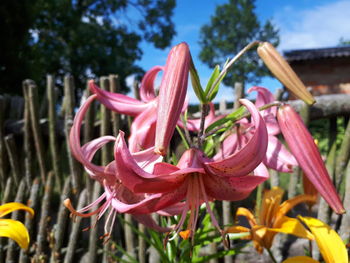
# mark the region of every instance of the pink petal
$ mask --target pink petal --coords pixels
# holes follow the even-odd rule
[[[131,128],[131,132],[130,136],[128,140],[129,144],[129,148],[131,152],[137,152],[149,148],[154,145],[155,139],[156,115],[156,107],[150,107],[136,117],[132,123]]]
[[[173,134],[181,112],[183,108],[187,90],[188,79],[191,57],[187,43],[180,43],[180,44],[172,48],[170,52],[165,66],[162,80],[159,92],[156,133],[155,145],[157,153],[164,155]]]
[[[91,95],[81,107],[78,111],[74,119],[72,127],[70,133],[69,142],[72,153],[75,158],[79,161],[90,171],[91,171],[90,175],[95,176],[92,174],[95,174],[97,180],[100,174],[104,174],[105,167],[92,164],[90,161],[96,151],[106,143],[115,140],[115,138],[111,136],[105,136],[99,139],[97,139],[89,143],[82,148],[80,144],[80,131],[83,119],[84,119],[86,112],[91,104],[96,98],[96,95]]]
[[[154,84],[157,74],[165,68],[161,66],[156,66],[147,71],[147,72],[144,76],[141,83],[140,92],[140,96],[142,101],[147,102],[152,101],[156,97],[155,95]]]
[[[266,154],[266,158],[264,162],[268,167],[277,171],[284,172],[288,172],[286,173],[292,172],[293,165],[294,166],[298,166],[298,164],[294,157],[276,137],[272,135],[268,135],[268,145]]]
[[[266,124],[267,130],[269,134],[275,135],[279,133],[280,133],[279,125],[278,124],[276,118],[277,107],[271,107],[267,109],[260,112]],[[276,101],[273,94],[267,89],[262,87],[254,86],[248,90],[248,94],[249,93],[253,91],[257,91],[258,93],[255,104],[258,108],[270,103]]]
[[[101,89],[95,84],[93,80],[89,80],[89,87],[92,92],[97,95],[97,99],[105,106],[111,110],[119,113],[128,115],[132,116],[136,116],[141,113],[149,107],[154,105],[155,101],[153,101],[146,103],[140,101],[122,94],[109,92]]]
[[[129,151],[126,145],[124,138],[124,133],[120,131],[117,140],[115,147],[115,158],[117,169],[118,178],[122,181],[125,186],[135,193],[159,193],[171,191],[175,189],[180,186],[183,182],[186,175],[179,174],[171,175],[155,175],[147,172],[143,169],[136,163],[134,158]],[[149,151],[141,152],[134,154],[139,158],[144,155],[146,160],[158,155]]]
[[[284,105],[279,108],[277,115],[278,121],[283,135],[291,151],[302,169],[310,181],[336,213],[343,214],[345,211],[339,197],[327,171],[317,147],[312,137],[308,131],[299,115],[296,113],[290,105]]]
[[[251,113],[252,123],[255,127],[255,131],[253,135],[247,143],[238,151],[233,154],[222,160],[211,162],[205,163],[208,169],[214,174],[222,176],[240,176],[248,174],[254,170],[262,161],[265,156],[268,142],[267,130],[264,122],[258,111],[254,105],[249,101],[245,99],[239,100],[249,111]]]
[[[213,198],[219,200],[236,201],[241,200],[247,197],[256,187],[258,185],[268,179],[268,173],[266,168],[260,167],[257,170],[262,172],[260,174],[241,176],[233,176],[228,178],[209,175],[203,176],[203,180],[207,194]],[[253,172],[256,173],[256,171]]]

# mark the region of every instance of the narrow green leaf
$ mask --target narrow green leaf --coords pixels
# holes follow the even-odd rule
[[[190,74],[192,86],[197,97],[201,103],[206,103],[204,92],[202,88],[198,74],[196,69],[192,61],[190,68]]]
[[[206,128],[206,132],[208,132],[219,126],[223,125],[229,122],[233,123],[243,117],[246,112],[246,111],[245,107],[242,106],[238,108],[238,109],[224,117],[224,118],[218,120],[210,125]]]

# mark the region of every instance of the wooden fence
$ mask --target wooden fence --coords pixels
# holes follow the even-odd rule
[[[102,190],[100,184],[91,180],[72,156],[67,143],[69,131],[72,124],[75,109],[79,106],[74,97],[75,93],[72,76],[64,77],[63,102],[57,101],[59,92],[55,86],[55,79],[51,76],[47,76],[46,95],[40,102],[38,98],[38,88],[32,80],[23,81],[23,97],[12,97],[0,94],[0,194],[2,203],[13,201],[27,204],[34,209],[36,213],[33,219],[20,213],[12,213],[12,219],[24,221],[31,237],[31,243],[28,251],[20,250],[14,242],[4,238],[0,239],[0,262],[63,262],[67,263],[75,261],[84,262],[114,262],[110,255],[121,253],[112,243],[103,243],[99,238],[103,232],[102,228],[103,222],[98,223],[96,227],[86,231],[81,230],[95,224],[96,216],[89,219],[76,218],[75,222],[69,218],[69,211],[62,205],[65,198],[71,198],[74,208],[81,208],[96,199]],[[117,135],[119,128],[127,129],[130,119],[107,110],[102,106],[96,104],[87,112],[82,133],[82,141],[86,142],[96,137],[108,134]],[[336,138],[335,130],[337,117],[350,114],[350,98],[340,97],[319,98],[315,107],[299,109],[305,121],[315,117],[330,118],[329,142],[332,146]],[[330,151],[327,164],[331,175],[340,189],[342,184],[346,184],[342,191],[342,196],[345,201],[346,209],[350,209],[350,166],[346,169],[349,160],[350,122],[346,129],[343,143],[338,151]],[[111,238],[137,258],[139,262],[157,262],[156,252],[151,248],[147,248],[144,240],[134,235],[130,227],[122,222],[117,222]],[[340,230],[343,238],[350,238],[350,217],[349,213],[343,217],[335,217],[335,227]],[[100,87],[116,93],[119,88],[118,75],[100,77]],[[300,182],[299,175],[300,171],[296,171],[290,178],[288,197],[295,196],[297,186]],[[321,200],[319,207],[319,217],[327,222],[331,222],[331,213],[327,205]],[[233,214],[229,203],[225,202],[223,206],[223,225],[232,222]],[[111,148],[103,147],[98,161],[105,164],[112,160],[113,156]],[[270,182],[272,186],[280,184],[278,173],[272,173]],[[126,222],[132,222],[129,214],[123,216]],[[226,111],[225,103],[221,103],[220,110]],[[232,258],[226,257],[224,262],[232,262]],[[139,230],[145,232],[143,226],[139,224]],[[85,97],[90,93],[86,90]],[[236,90],[239,94],[239,84]],[[212,252],[216,248],[211,246]]]

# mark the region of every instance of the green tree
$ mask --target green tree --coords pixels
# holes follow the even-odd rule
[[[346,39],[342,37],[339,39],[338,46],[349,46],[350,44],[350,39]]]
[[[169,45],[175,32],[174,25],[171,19],[175,5],[175,0],[133,0],[57,0],[53,1],[41,0],[24,0],[20,1],[4,0],[0,7],[0,12],[2,19],[0,31],[3,37],[1,42],[0,73],[2,84],[1,92],[21,93],[21,81],[25,78],[31,78],[38,82],[44,80],[46,74],[55,74],[58,78],[69,72],[75,77],[77,87],[83,87],[87,77],[99,76],[110,73],[116,73],[120,75],[123,88],[125,79],[129,75],[144,72],[135,62],[143,56],[139,45],[142,40],[153,43],[156,48],[164,48]]]
[[[255,7],[255,0],[231,0],[226,4],[216,6],[215,15],[211,17],[210,23],[201,27],[200,40],[200,44],[202,49],[200,53],[200,59],[211,67],[213,67],[218,64],[223,65],[227,59],[235,55],[248,44],[255,40],[268,41],[274,45],[278,45],[279,41],[278,31],[268,19],[263,26],[260,24],[254,11]],[[236,62],[228,72],[224,80],[225,85],[233,87],[234,82],[243,82],[256,83],[264,76],[270,75],[266,67],[263,66],[255,51],[248,51],[240,60]]]

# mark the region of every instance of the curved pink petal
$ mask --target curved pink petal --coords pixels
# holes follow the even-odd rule
[[[298,164],[294,157],[279,140],[274,136],[269,134],[268,139],[268,145],[266,154],[266,158],[263,162],[267,165],[266,166],[277,171],[284,172],[288,172],[286,173],[292,172],[292,170],[293,166],[297,166]]]
[[[80,133],[82,122],[89,107],[96,97],[96,95],[91,95],[81,107],[78,111],[74,119],[72,127],[70,133],[69,142],[72,153],[75,158],[83,164],[85,168],[89,170],[91,176],[100,181],[100,175],[105,173],[105,167],[96,165],[91,163],[90,160],[95,152],[106,143],[115,140],[115,138],[111,136],[106,136],[95,140],[89,143],[82,148],[80,142]]]
[[[185,202],[179,202],[175,204],[167,207],[161,210],[159,210],[158,209],[157,214],[164,216],[170,216],[179,215],[183,210],[185,206]]]
[[[278,107],[271,107],[267,109],[260,112],[266,124],[267,130],[269,134],[275,135],[279,133],[280,133],[280,131],[279,126],[276,118],[277,108]],[[258,108],[275,101],[274,95],[267,89],[263,87],[254,86],[249,89],[248,88],[248,93],[254,91],[258,92],[255,104]]]
[[[140,90],[140,96],[142,101],[147,102],[151,101],[151,100],[155,99],[156,96],[155,95],[154,84],[157,74],[165,68],[161,66],[156,66],[147,71],[142,80]]]
[[[97,95],[97,99],[105,106],[109,109],[116,112],[132,116],[136,116],[141,113],[156,102],[153,101],[146,103],[140,101],[122,94],[109,92],[101,89],[95,84],[93,80],[89,80],[89,87],[92,92]]]
[[[249,111],[251,113],[252,123],[255,127],[255,130],[253,135],[247,143],[238,151],[233,154],[222,160],[211,162],[206,162],[205,164],[208,169],[211,173],[216,174],[222,176],[239,176],[246,175],[253,171],[262,161],[266,154],[268,139],[266,127],[264,122],[259,112],[253,104],[249,101],[245,99],[239,100]]]
[[[156,175],[147,172],[142,169],[135,161],[135,160],[129,151],[126,145],[124,138],[124,133],[120,132],[117,138],[117,141],[115,147],[115,158],[117,170],[118,177],[122,182],[128,188],[135,193],[159,193],[166,192],[174,190],[182,184],[184,180],[185,176],[181,174],[169,175]],[[136,156],[140,156],[140,151]],[[151,155],[150,158],[152,157],[152,153],[147,153]],[[157,156],[154,152],[153,155]]]
[[[205,187],[207,194],[213,198],[219,200],[236,201],[244,199],[261,183],[268,179],[268,173],[266,168],[259,168],[262,173],[260,174],[241,176],[236,176],[227,178],[225,177],[219,177],[211,175],[202,176]]]
[[[316,145],[311,135],[305,126],[301,118],[290,105],[284,105],[279,108],[277,115],[278,121],[283,135],[291,151],[302,169],[310,181],[335,212],[340,214],[345,212],[344,208],[340,199],[332,182]]]
[[[136,117],[133,121],[131,127],[131,132],[130,136],[128,140],[129,144],[129,148],[131,152],[137,152],[149,148],[154,145],[155,140],[156,118],[157,118],[156,111],[156,107],[150,107]]]

